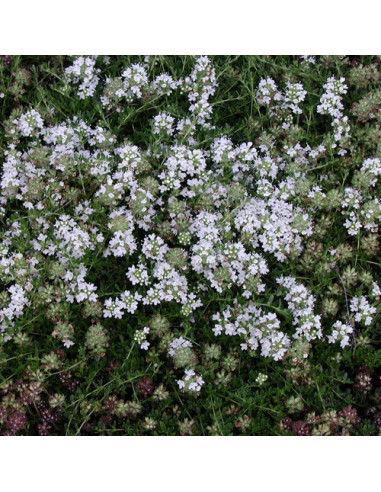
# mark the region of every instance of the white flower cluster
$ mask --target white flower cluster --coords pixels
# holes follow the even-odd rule
[[[162,302],[169,302],[174,301],[182,304],[182,311],[184,315],[188,315],[194,310],[202,305],[201,300],[197,298],[195,294],[189,291],[187,278],[183,275],[181,275],[165,261],[156,261],[153,271],[153,278],[159,281],[155,283],[151,283],[152,287],[150,287],[143,298],[143,305],[156,305]]]
[[[267,78],[265,79],[261,79],[256,94],[257,101],[262,105],[269,106],[275,102],[282,101],[282,96],[281,92],[279,92],[276,84],[272,78]]]
[[[287,256],[292,250],[302,252],[302,237],[312,235],[312,224],[308,214],[303,212],[302,208],[296,207],[282,199],[276,197],[275,194],[269,199],[265,200],[258,198],[252,198],[250,202],[237,211],[234,220],[236,228],[245,234],[249,235],[251,243],[255,248],[261,243],[263,250],[273,253],[279,261],[284,262]]]
[[[245,306],[231,306],[222,312],[212,316],[212,319],[217,322],[213,329],[215,336],[219,336],[223,333],[229,336],[239,336],[245,340],[241,344],[241,349],[245,351],[249,349],[255,351],[261,344],[261,355],[265,357],[271,357],[275,360],[280,360],[287,351],[290,344],[289,338],[280,329],[280,322],[275,313],[264,313],[262,309],[253,304],[249,304]]]
[[[344,189],[344,196],[341,204],[343,208],[354,209],[360,209],[360,204],[362,200],[362,196],[360,192],[354,188],[348,187]]]
[[[301,55],[300,58],[301,58],[303,63],[315,64],[316,62],[316,58],[312,56],[308,55]]]
[[[197,185],[196,176],[204,175],[204,172],[206,168],[206,162],[205,157],[201,151],[188,149],[184,146],[173,145],[170,149],[170,154],[164,162],[163,165],[163,170],[158,176],[161,183],[158,190],[163,193],[168,190],[175,190],[180,189],[182,185],[187,184],[190,186]],[[184,189],[181,193],[185,196],[194,195],[194,192]],[[202,185],[202,180],[198,182]]]
[[[166,253],[168,252],[169,248],[161,237],[154,234],[150,234],[149,236],[145,237],[142,247],[142,252],[147,259],[155,259],[158,261],[162,261]]]
[[[344,191],[343,199],[341,204],[344,209],[348,209],[349,213],[348,217],[344,223],[344,225],[348,230],[349,235],[357,235],[361,229],[362,225],[360,221],[356,212],[360,209],[360,205],[362,200],[362,196],[359,191],[351,187],[347,187]]]
[[[119,105],[122,99],[125,99],[129,102],[143,98],[143,90],[149,88],[149,83],[147,71],[144,65],[137,63],[128,67],[121,73],[121,77],[106,78],[104,92],[100,99],[102,104],[110,109],[116,104],[116,109],[119,113],[121,109]]]
[[[22,136],[29,137],[34,134],[38,134],[43,127],[44,123],[41,116],[37,110],[31,109],[13,121],[17,128],[20,132]]]
[[[179,388],[185,392],[196,393],[200,392],[201,388],[204,384],[204,381],[201,376],[197,375],[193,369],[186,369],[183,379],[177,381]]]
[[[342,118],[335,118],[332,123],[332,125],[334,128],[334,139],[337,143],[344,140],[348,140],[350,137],[350,128],[349,121],[347,116],[343,116]]]
[[[115,299],[109,298],[104,302],[104,306],[103,315],[106,318],[115,318],[120,319],[123,317],[125,309],[128,313],[132,314],[136,311],[138,306],[138,302],[142,300],[142,296],[136,292],[132,294],[128,291],[124,291],[120,296],[120,297]]]
[[[138,330],[136,331],[134,336],[134,340],[137,341],[140,346],[140,348],[147,351],[150,345],[150,342],[147,341],[147,335],[149,334],[150,330],[148,327],[144,327],[142,330]]]
[[[285,300],[288,301],[288,307],[294,318],[293,324],[297,326],[296,333],[292,336],[296,339],[303,337],[308,341],[310,341],[322,337],[321,322],[321,315],[314,315],[314,309],[315,299],[313,295],[309,293],[305,286],[298,284],[294,278],[290,276],[286,277],[283,276],[277,279],[277,283],[288,291]]]
[[[113,233],[112,237],[108,245],[103,254],[104,257],[110,256],[111,254],[115,257],[124,257],[133,254],[137,249],[137,243],[134,234],[134,220],[132,214],[124,206],[119,207],[109,214],[110,223],[108,223],[108,227]],[[99,240],[101,238],[98,234]],[[102,242],[104,241],[103,235]]]
[[[61,215],[54,225],[54,234],[56,238],[61,241],[58,247],[74,258],[78,259],[84,256],[87,250],[93,250],[94,246],[87,231],[84,231],[69,215]]]
[[[94,57],[85,57],[80,56],[74,60],[73,65],[65,69],[65,77],[67,81],[75,84],[80,83],[78,87],[78,95],[81,99],[85,99],[87,97],[93,96],[99,81],[99,75],[100,69],[96,69],[95,66],[96,61]]]
[[[334,131],[333,135],[334,141],[340,144],[338,155],[342,156],[347,153],[346,147],[349,145],[350,133],[350,127],[348,117],[344,115],[342,111],[344,108],[341,95],[347,93],[348,88],[343,77],[338,80],[333,77],[329,77],[324,87],[325,91],[320,99],[320,104],[317,108],[317,112],[323,114],[329,114],[332,118],[332,126]],[[338,144],[332,143],[331,147],[336,148]]]
[[[359,234],[362,228],[376,232],[378,227],[377,222],[381,220],[381,204],[380,200],[376,198],[371,200],[364,201],[364,197],[360,191],[351,187],[347,187],[344,191],[343,199],[341,204],[344,209],[347,209],[347,218],[343,225],[347,228],[349,234],[354,236]]]
[[[372,285],[372,289],[371,294],[372,296],[377,298],[381,297],[381,287],[377,284],[379,283],[373,282]]]
[[[285,93],[283,97],[283,103],[284,107],[288,108],[295,114],[302,114],[302,111],[299,105],[302,101],[303,102],[307,93],[304,89],[302,83],[287,83]]]
[[[224,171],[231,172],[232,174],[233,181],[240,182],[248,175],[247,180],[251,182],[253,178],[251,174],[254,160],[258,158],[258,154],[257,149],[254,148],[252,142],[244,143],[234,148],[232,141],[225,137],[215,139],[211,147],[212,154],[212,158],[219,172]]]
[[[125,97],[129,100],[142,97],[142,89],[148,85],[148,78],[147,73],[145,67],[139,64],[133,64],[132,66],[127,68],[122,74],[122,78],[124,79],[124,85]]]
[[[341,322],[342,321],[336,321],[333,325],[332,333],[328,337],[328,342],[331,343],[340,342],[340,347],[345,348],[349,344],[350,340],[350,336],[353,332],[353,328],[350,326]]]
[[[126,275],[130,282],[134,285],[149,285],[150,281],[146,266],[140,263],[140,264],[129,267],[127,272]]]
[[[67,268],[66,272],[62,278],[67,282],[67,287],[66,302],[74,303],[75,299],[78,304],[84,301],[95,302],[98,298],[98,294],[96,294],[97,288],[94,284],[85,281],[85,278],[89,270],[81,263],[75,270],[77,270],[73,272]]]
[[[260,373],[259,373],[256,378],[255,381],[259,386],[261,386],[268,380],[268,376],[266,374]]]
[[[153,133],[155,134],[159,134],[172,135],[174,131],[173,126],[175,119],[169,115],[165,113],[161,113],[154,117],[153,126]]]
[[[300,82],[294,83],[288,82],[283,92],[280,92],[276,84],[272,78],[261,79],[257,89],[256,96],[257,101],[260,105],[268,107],[269,115],[276,118],[280,117],[282,123],[281,125],[284,130],[288,130],[293,122],[293,114],[303,114],[300,105],[304,100],[307,94]]]
[[[369,159],[365,159],[360,170],[362,172],[367,174],[371,178],[370,181],[370,185],[373,186],[377,183],[379,175],[380,177],[381,175],[381,160],[378,158],[367,158]]]
[[[155,92],[159,95],[170,95],[178,86],[179,85],[170,75],[166,74],[160,74],[160,75],[156,77],[152,83],[152,87]]]
[[[190,348],[192,347],[192,343],[190,341],[186,340],[182,337],[178,337],[178,338],[173,339],[171,343],[170,344],[170,348],[168,352],[169,355],[173,357],[179,349],[186,348]]]
[[[346,94],[348,88],[346,84],[344,84],[345,78],[341,77],[338,81],[335,77],[329,77],[326,83],[323,87],[325,91],[320,99],[320,104],[317,109],[317,112],[323,114],[329,114],[333,119],[340,118],[343,116],[342,110],[344,109],[341,96],[342,94]]]
[[[249,296],[256,292],[260,292],[264,290],[264,286],[260,282],[261,275],[268,273],[268,268],[265,260],[258,253],[248,253],[241,242],[233,243],[221,244],[219,237],[206,236],[200,238],[198,242],[192,247],[191,263],[193,268],[197,273],[201,273],[209,281],[211,286],[219,292],[223,291],[222,287],[226,283],[228,289],[234,284],[245,287],[248,282],[253,286],[251,292],[245,290],[244,295]],[[254,289],[253,281],[255,281],[256,289]],[[198,225],[197,221],[193,226],[194,227]]]
[[[366,326],[369,326],[373,320],[373,316],[377,311],[376,307],[371,306],[365,296],[358,296],[351,299],[350,304],[350,311],[356,314],[354,318],[356,322],[362,323]]]
[[[7,306],[0,310],[0,332],[3,333],[11,326],[13,326],[13,322],[15,318],[18,318],[23,315],[23,311],[25,306],[29,305],[29,302],[26,291],[19,284],[15,284],[10,286],[7,290],[10,294],[10,300]],[[6,335],[4,341],[6,341],[9,339]]]
[[[209,98],[214,95],[217,85],[215,70],[210,60],[207,56],[202,56],[197,58],[194,69],[190,75],[183,80],[178,81],[182,90],[188,94],[188,100],[192,103],[189,108],[190,112],[195,116],[197,124],[206,128],[210,127],[208,120],[211,118],[212,108],[209,102]]]

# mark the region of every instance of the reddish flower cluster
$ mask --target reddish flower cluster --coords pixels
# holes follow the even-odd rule
[[[137,386],[139,391],[139,393],[143,398],[147,398],[152,394],[153,390],[153,382],[151,378],[147,376],[145,376],[138,382]]]
[[[346,407],[340,412],[341,416],[345,418],[348,424],[353,425],[358,425],[361,421],[361,420],[358,416],[357,410],[350,405]]]
[[[69,392],[74,393],[76,389],[79,384],[79,380],[74,378],[73,380],[72,375],[70,371],[66,371],[68,372],[62,372],[60,375],[60,379],[62,383],[66,386],[69,391]]]
[[[311,428],[306,422],[300,421],[298,421],[293,424],[292,429],[294,435],[297,436],[310,436],[311,434]]]
[[[7,422],[7,428],[10,432],[11,435],[16,433],[24,428],[26,423],[26,416],[22,412],[18,410],[14,410],[8,417]]]
[[[360,368],[362,369],[357,375],[355,379],[355,384],[354,386],[356,390],[360,392],[365,394],[369,392],[372,388],[372,381],[371,374],[369,368],[365,366],[365,367]]]

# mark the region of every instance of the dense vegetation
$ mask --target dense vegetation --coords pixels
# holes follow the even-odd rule
[[[379,56],[212,56],[127,56],[97,57],[5,56],[0,58],[1,241],[0,246],[0,434],[13,435],[378,435],[381,423],[379,222],[381,218],[381,85]]]

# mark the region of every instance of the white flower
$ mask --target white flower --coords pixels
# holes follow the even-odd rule
[[[350,339],[349,335],[353,333],[353,328],[350,326],[345,324],[340,321],[336,321],[333,326],[332,334],[328,337],[329,344],[330,343],[334,343],[338,340],[340,342],[340,346],[343,348],[348,345],[349,345],[349,341]]]
[[[69,348],[74,345],[74,342],[70,340],[65,340],[64,339],[63,344],[65,347],[65,348]]]

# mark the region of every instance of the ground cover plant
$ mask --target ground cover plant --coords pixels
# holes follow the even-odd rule
[[[0,434],[14,435],[379,435],[381,424],[380,321],[381,293],[379,244],[381,157],[381,85],[379,56],[20,56],[0,57],[1,240],[0,245]]]

